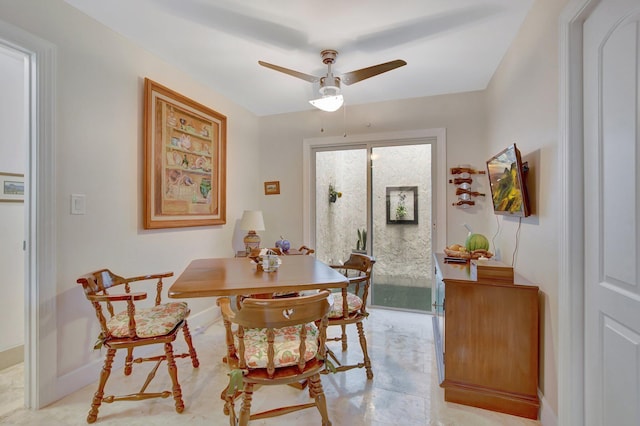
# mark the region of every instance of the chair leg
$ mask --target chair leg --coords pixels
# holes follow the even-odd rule
[[[318,409],[322,418],[322,426],[331,426],[332,424],[330,420],[329,420],[325,397],[319,373],[309,378],[310,385],[310,394],[314,395],[315,402]]]
[[[360,343],[364,357],[364,363],[366,371],[366,375],[369,380],[373,379],[373,374],[371,366],[371,362],[369,356],[367,348],[367,344],[363,326],[362,322],[357,322],[356,324],[358,332],[359,338]]]
[[[132,371],[133,357],[133,347],[129,348],[127,348],[127,355],[125,359],[124,373],[126,376],[130,375]]]
[[[341,338],[342,344],[342,351],[346,351],[347,349],[347,339],[346,324],[341,324],[342,334]]]
[[[243,398],[242,405],[239,416],[239,426],[247,426],[249,422],[250,418],[250,413],[251,405],[253,390],[253,383],[245,383],[244,386]]]
[[[191,336],[186,319],[183,326],[183,331],[184,337],[189,349],[189,352],[193,367],[198,369],[199,365],[199,362],[196,351],[193,345]]]
[[[114,357],[117,350],[109,348],[107,351],[104,364],[100,374],[99,384],[98,389],[95,393],[92,401],[91,408],[87,417],[87,423],[94,423],[96,420],[98,415],[98,411],[103,399],[105,386],[110,374]]]
[[[182,397],[181,388],[178,381],[177,373],[177,369],[173,353],[173,348],[171,343],[166,343],[164,345],[167,364],[168,368],[168,372],[171,378],[173,385],[172,392],[175,402],[175,408],[177,413],[182,413],[184,410],[184,403]]]
[[[235,392],[230,396],[228,392],[229,386],[228,386],[221,392],[221,398],[225,403],[223,410],[224,414],[229,416],[229,421],[231,426],[237,426],[236,422],[237,422],[235,410],[235,400],[238,394],[239,393]]]

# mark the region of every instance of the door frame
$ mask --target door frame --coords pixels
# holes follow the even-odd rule
[[[4,21],[0,20],[0,43],[7,47],[24,53],[30,61],[28,80],[30,97],[27,101],[28,150],[25,177],[26,194],[25,207],[25,358],[24,366],[25,382],[25,407],[32,409],[39,409],[58,399],[57,372],[57,327],[56,306],[57,284],[55,248],[56,244],[55,232],[56,226],[55,197],[55,114],[56,46]]]
[[[560,182],[559,259],[559,301],[558,404],[558,424],[585,424],[585,377],[584,364],[585,326],[584,251],[584,217],[583,212],[584,198],[583,101],[583,56],[582,51],[583,23],[600,0],[570,0],[560,16],[559,65],[559,128],[558,161]]]
[[[432,202],[435,207],[432,219],[432,226],[434,247],[446,247],[447,224],[446,219],[446,184],[447,180],[446,151],[446,128],[436,128],[434,129],[424,129],[396,132],[313,138],[304,138],[303,143],[303,239],[313,245],[315,238],[311,233],[311,223],[315,216],[311,196],[314,192],[315,183],[312,179],[313,168],[312,159],[312,149],[323,147],[385,142],[394,143],[404,143],[409,144],[414,141],[435,138],[435,154],[432,158],[432,167],[434,192],[432,196]]]

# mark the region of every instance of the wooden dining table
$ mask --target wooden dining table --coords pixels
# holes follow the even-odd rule
[[[349,283],[346,277],[334,269],[310,256],[280,256],[281,264],[275,272],[263,272],[254,261],[247,257],[198,259],[192,261],[175,281],[169,289],[168,294],[170,298],[188,298],[251,295],[255,297],[270,297],[277,293],[295,293],[313,290],[333,288],[340,288],[344,294]],[[233,337],[227,328],[226,335],[226,342],[231,348],[234,344]],[[303,389],[307,385],[306,381],[290,385],[298,389]],[[227,362],[225,356],[222,362]],[[344,301],[348,300],[345,294]]]
[[[168,294],[170,298],[188,298],[207,297],[296,292],[329,288],[346,288],[348,284],[347,278],[336,270],[310,256],[280,256],[281,264],[275,272],[265,272],[258,268],[256,263],[248,258],[210,258],[193,260],[169,288]]]

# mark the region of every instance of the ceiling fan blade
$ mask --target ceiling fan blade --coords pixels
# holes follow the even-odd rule
[[[299,78],[312,83],[318,82],[321,78],[307,74],[286,68],[276,65],[272,64],[262,61],[258,61],[259,65],[293,76]]]
[[[344,84],[349,85],[369,78],[377,75],[403,66],[407,64],[405,60],[395,60],[388,62],[384,63],[353,71],[346,73],[341,76],[341,80]]]

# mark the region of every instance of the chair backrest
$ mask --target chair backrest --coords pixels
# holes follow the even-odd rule
[[[112,273],[109,269],[103,269],[84,275],[76,281],[83,286],[86,295],[104,294],[108,294],[107,290],[113,286],[122,284],[126,282],[124,278]]]
[[[328,301],[329,291],[323,291],[316,294],[295,297],[284,299],[275,298],[273,299],[261,299],[247,298],[242,301],[241,308],[236,314],[232,322],[243,326],[246,328],[281,328],[289,326],[298,325],[320,320],[328,311],[330,306]]]
[[[129,282],[124,278],[113,273],[107,269],[103,269],[87,274],[77,279],[77,283],[82,285],[87,299],[92,302],[99,320],[103,324],[102,301],[112,318],[114,315],[114,310],[111,301],[107,299],[101,300],[94,296],[103,295],[109,295],[109,289],[115,286],[125,284],[124,293],[130,293]],[[106,324],[102,329],[106,331]]]
[[[306,325],[314,322],[318,327],[318,340],[317,345],[320,358],[324,360],[327,320],[327,316],[330,309],[330,291],[324,290],[316,294],[287,298],[261,299],[247,298],[241,301],[238,311],[231,311],[230,300],[224,297],[218,299],[227,328],[232,323],[237,324],[238,347],[234,348],[239,362],[238,368],[247,369],[245,357],[246,345],[251,344],[244,341],[245,331],[251,329],[264,329],[267,337],[267,371],[270,377],[275,372],[274,347],[275,330],[290,327],[297,330],[297,337],[300,341],[298,354],[291,354],[297,358],[291,365],[297,365],[301,372],[309,361],[317,363],[317,359],[305,361],[306,346],[310,343]],[[230,329],[226,329],[229,336]]]
[[[341,266],[344,268],[356,272],[357,275],[362,276],[370,276],[373,266],[375,263],[375,259],[369,255],[358,253],[351,253],[349,259]]]
[[[345,275],[349,281],[349,290],[361,298],[363,302],[360,310],[362,314],[366,314],[366,301],[368,297],[369,287],[371,283],[371,276],[373,267],[375,263],[375,259],[371,256],[359,253],[351,253],[349,259],[341,265],[330,265],[335,269],[336,269]]]
[[[303,245],[297,250],[300,252],[304,255],[311,255],[311,254],[315,253],[315,250],[310,248],[305,245]]]
[[[337,266],[332,266],[336,269],[340,270],[345,276],[349,278],[350,284],[356,284],[356,286],[362,284],[369,285],[373,267],[375,263],[375,259],[369,255],[357,253],[352,253],[349,258],[344,264]],[[356,293],[359,293],[359,289],[357,286]]]

